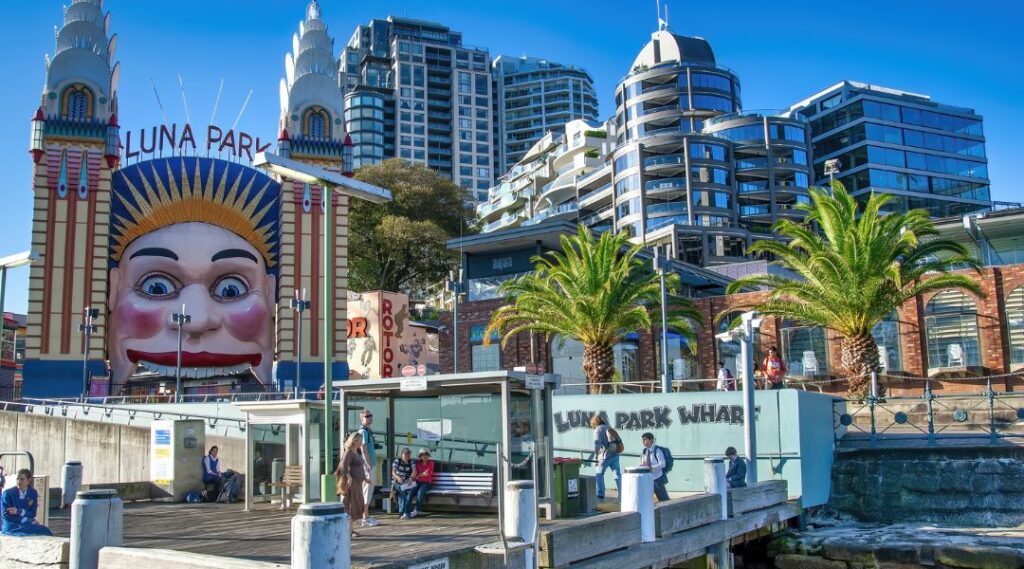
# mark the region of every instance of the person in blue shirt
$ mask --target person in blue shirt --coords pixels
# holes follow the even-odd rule
[[[596,472],[596,489],[597,499],[601,500],[605,499],[605,486],[604,475],[607,469],[614,473],[614,477],[617,490],[621,496],[621,474],[619,458],[614,440],[609,437],[609,427],[601,416],[593,415],[590,421],[590,425],[594,430],[594,441],[595,457],[597,461]]]
[[[219,465],[219,450],[217,446],[212,446],[209,451],[208,455],[204,456],[202,460],[203,470],[203,482],[207,489],[219,492],[221,483],[224,478]]]
[[[726,476],[728,488],[746,487],[746,476],[747,470],[745,461],[737,456],[737,452],[735,448],[730,446],[726,449],[725,453],[728,463]]]
[[[2,534],[16,536],[52,536],[51,531],[44,525],[35,520],[38,507],[38,493],[32,486],[33,476],[31,471],[27,469],[20,469],[17,474],[17,485],[4,491],[2,497]]]

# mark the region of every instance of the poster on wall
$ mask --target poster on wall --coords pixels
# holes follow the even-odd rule
[[[151,477],[153,482],[158,485],[169,485],[173,482],[172,425],[166,422],[156,421],[151,426],[152,437],[151,444]]]
[[[450,436],[452,432],[452,421],[448,419],[418,419],[416,431],[418,439],[425,441],[437,442],[442,440],[444,436]]]

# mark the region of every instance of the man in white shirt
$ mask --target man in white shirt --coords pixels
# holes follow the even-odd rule
[[[667,477],[664,473],[666,462],[663,449],[654,444],[654,437],[652,433],[647,432],[642,435],[642,440],[644,448],[641,457],[641,465],[649,467],[651,471],[654,482],[654,492],[659,502],[669,500],[669,497],[666,486],[667,482]]]
[[[717,374],[717,378],[716,391],[729,391],[734,390],[735,383],[733,380],[733,376],[730,370],[725,366],[724,362],[720,361],[718,363],[719,368]]]

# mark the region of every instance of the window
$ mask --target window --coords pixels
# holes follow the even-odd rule
[[[951,290],[936,294],[928,303],[925,310],[925,327],[926,331],[929,368],[980,366],[980,348],[977,319],[976,302],[963,292]]]
[[[901,354],[899,336],[899,324],[896,313],[892,312],[887,316],[872,329],[871,334],[877,344],[879,353],[879,362],[883,373],[890,373],[901,370]]]
[[[725,148],[721,146],[707,143],[691,143],[689,148],[691,158],[695,159],[714,160],[723,161],[726,159],[725,154]]]
[[[693,94],[693,109],[710,110],[715,110],[723,112],[733,112],[733,107],[732,100],[728,98],[719,96],[699,94]]]
[[[474,325],[470,327],[471,355],[472,372],[489,371],[501,370],[500,355],[500,337],[496,331],[491,332],[489,345],[484,345],[484,336],[487,326],[485,325]]]
[[[863,105],[865,116],[895,122],[900,122],[900,106],[868,100],[865,100]]]
[[[76,84],[67,88],[65,92],[63,104],[63,114],[67,119],[75,121],[84,121],[92,119],[92,93],[83,85]]]
[[[325,110],[320,107],[313,107],[307,111],[306,115],[305,134],[306,137],[314,140],[324,140],[330,137],[330,129],[329,116]]]
[[[790,375],[801,376],[808,376],[827,375],[829,371],[829,365],[826,333],[825,329],[819,326],[801,326],[789,321],[784,321],[781,331],[781,351]]]
[[[1007,327],[1007,336],[1009,340],[1010,360],[1011,365],[1016,364],[1024,364],[1024,285],[1013,290],[1008,296],[1006,301],[1005,316]]]

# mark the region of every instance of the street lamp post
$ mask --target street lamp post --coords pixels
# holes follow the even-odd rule
[[[302,289],[301,298],[297,289],[295,292],[295,298],[291,300],[291,307],[296,311],[297,325],[296,356],[296,373],[294,387],[293,389],[295,398],[298,398],[299,389],[301,384],[302,346],[303,331],[302,330],[302,315],[305,310],[309,309],[311,305],[310,301],[306,300],[306,289]]]
[[[660,294],[661,314],[662,372],[661,385],[663,393],[669,393],[672,389],[671,381],[668,364],[668,353],[667,300],[666,274],[670,261],[667,257],[663,257],[659,254],[659,250],[656,246],[654,250],[653,267],[659,273],[660,281]]]
[[[448,287],[453,293],[453,357],[454,373],[459,373],[459,338],[458,334],[459,314],[458,310],[460,297],[463,289],[462,279],[463,275],[461,268],[458,273],[458,279],[456,280],[454,271],[449,273]]]
[[[748,484],[756,483],[758,478],[757,469],[757,456],[755,422],[754,389],[754,380],[753,376],[754,362],[753,345],[756,331],[760,326],[762,321],[757,312],[752,311],[741,314],[741,323],[739,327],[715,336],[722,341],[730,341],[739,340],[741,347],[741,358],[743,362],[743,398],[745,454],[748,462],[747,475],[746,480]]]
[[[332,376],[333,354],[333,329],[334,325],[332,299],[334,290],[333,259],[333,227],[330,223],[332,206],[331,196],[335,193],[366,200],[375,203],[383,203],[391,200],[391,192],[352,178],[352,141],[346,136],[343,156],[342,175],[268,152],[258,153],[252,166],[261,168],[282,178],[304,183],[319,185],[326,194],[324,201],[324,268],[323,275],[324,352],[324,379],[325,383],[324,404],[324,442],[325,452],[323,473],[332,472],[333,446],[333,381]],[[335,482],[333,474],[324,474],[321,478],[321,502],[335,501]]]
[[[172,320],[177,326],[178,330],[177,349],[176,372],[176,382],[175,401],[182,401],[182,384],[181,373],[182,361],[183,339],[184,325],[190,323],[192,317],[185,312],[185,305],[182,303],[181,312],[172,314]]]
[[[826,160],[824,166],[824,173],[829,176],[830,184],[829,192],[831,192],[834,187],[834,177],[840,170],[842,166],[841,160],[837,158],[831,158],[833,159]]]
[[[90,349],[90,338],[92,333],[97,331],[97,327],[92,322],[98,317],[99,309],[88,306],[84,308],[83,317],[83,322],[79,326],[79,331],[84,333],[83,362],[83,386],[82,397],[83,403],[88,398],[89,392],[88,358]]]

